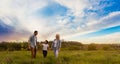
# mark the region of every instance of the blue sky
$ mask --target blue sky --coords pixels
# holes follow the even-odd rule
[[[79,41],[85,43],[93,43],[91,42],[100,43],[120,43],[120,37],[117,36],[120,36],[120,9],[119,5],[120,1],[118,0],[75,0],[25,0],[0,0],[0,41],[27,41],[28,37],[32,34],[34,30],[38,30],[39,32],[38,39],[39,41],[47,39],[49,40],[53,40],[56,33],[58,33],[61,35],[61,39],[68,40]]]
[[[103,29],[90,33],[83,35],[80,36],[83,37],[87,38],[92,37],[103,36],[114,33],[119,32],[120,32],[120,25],[118,26],[111,27],[109,28]]]
[[[47,5],[46,6],[39,10],[38,9],[36,15],[46,17],[52,17],[53,15],[53,17],[58,15],[61,16],[65,16],[68,9],[67,7],[63,6],[58,3],[51,3]]]

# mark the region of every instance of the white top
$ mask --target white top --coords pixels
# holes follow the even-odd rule
[[[54,47],[57,47],[57,40],[55,40],[54,45]]]
[[[46,49],[50,46],[47,44],[42,44],[43,46],[43,50],[48,50]]]

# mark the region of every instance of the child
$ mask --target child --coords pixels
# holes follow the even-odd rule
[[[47,40],[45,40],[45,44],[41,44],[43,45],[43,57],[46,58],[47,54],[47,52],[49,45]]]

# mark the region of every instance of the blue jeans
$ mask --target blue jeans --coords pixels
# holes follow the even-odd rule
[[[53,49],[54,53],[54,55],[57,59],[59,51],[57,50],[59,49],[55,48]]]

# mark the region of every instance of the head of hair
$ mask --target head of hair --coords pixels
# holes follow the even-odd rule
[[[60,35],[58,34],[56,34],[56,39],[60,39]]]
[[[45,40],[45,44],[48,44],[48,40]]]
[[[38,31],[35,30],[34,33],[35,37],[38,33]]]

